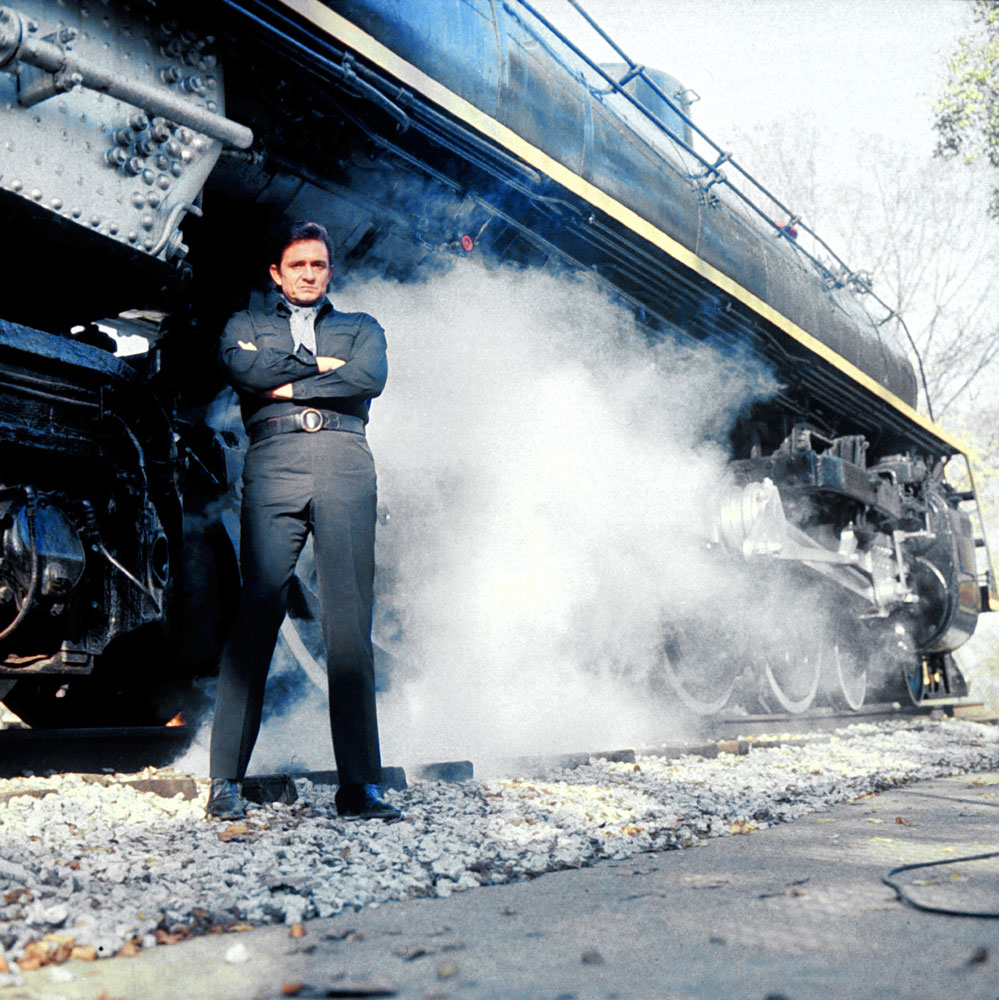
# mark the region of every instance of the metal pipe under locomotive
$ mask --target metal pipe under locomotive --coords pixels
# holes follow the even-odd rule
[[[668,76],[626,65],[599,71],[521,1],[213,0],[196,5],[143,0],[18,0],[0,11],[0,210],[8,259],[0,334],[0,538],[0,693],[31,724],[163,721],[176,711],[191,677],[214,665],[238,581],[233,549],[217,510],[228,486],[235,439],[211,428],[205,414],[220,386],[213,361],[215,335],[227,315],[243,306],[266,262],[252,256],[261,230],[281,217],[319,217],[335,235],[339,275],[360,268],[405,278],[442,253],[481,252],[528,267],[556,262],[593,271],[641,318],[651,337],[699,338],[763,360],[779,374],[780,392],[740,420],[729,444],[739,489],[720,501],[712,544],[733,559],[777,560],[824,579],[845,614],[904,635],[898,682],[914,698],[965,691],[949,654],[971,635],[993,583],[975,558],[984,548],[974,494],[949,486],[944,469],[962,446],[916,412],[916,379],[906,355],[864,309],[849,283],[798,251],[787,227],[755,218],[722,182],[720,163],[706,165],[693,155],[685,92]],[[676,694],[701,713],[718,708],[730,695],[735,674],[687,669],[665,643],[662,660]],[[837,699],[856,709],[868,696],[865,654],[837,648],[811,657]],[[811,702],[815,685],[796,692],[773,661],[753,669],[775,706],[797,711]],[[150,350],[127,363],[113,356],[99,321],[147,336]]]

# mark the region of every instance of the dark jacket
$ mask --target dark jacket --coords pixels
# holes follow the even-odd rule
[[[319,373],[315,357],[303,347],[295,351],[289,319],[290,312],[282,295],[275,288],[261,302],[231,316],[220,339],[219,361],[226,378],[239,395],[243,420],[247,427],[261,420],[296,412],[308,406],[356,416],[367,422],[370,400],[381,393],[387,378],[386,344],[383,329],[373,317],[364,313],[341,313],[325,298],[315,321],[316,355],[340,358],[347,363],[334,371]],[[266,393],[290,382],[293,388],[292,400],[270,398]],[[256,350],[241,347],[239,342],[255,345]]]

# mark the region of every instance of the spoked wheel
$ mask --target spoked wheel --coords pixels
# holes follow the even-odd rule
[[[826,696],[833,707],[841,710],[858,711],[864,704],[868,687],[868,670],[866,657],[840,643],[832,643],[823,658],[822,681]]]
[[[664,644],[661,666],[662,675],[668,684],[669,692],[679,698],[686,708],[699,715],[711,715],[721,710],[727,703],[733,691],[737,677],[737,671],[729,659],[718,655],[695,656],[685,654],[679,639],[674,636]]]
[[[308,537],[290,584],[287,613],[280,629],[279,638],[284,644],[292,659],[325,697],[327,690],[326,661],[320,624],[321,612],[312,538]]]
[[[798,714],[807,710],[812,704],[818,691],[822,669],[822,657],[820,648],[790,647],[765,656],[760,660],[760,684],[759,701],[765,711]]]
[[[920,705],[929,692],[930,687],[928,666],[924,658],[916,654],[904,660],[901,667],[902,679],[902,687],[913,705]]]
[[[280,628],[279,637],[297,665],[325,697],[327,692],[327,677],[326,658],[321,626],[321,606],[312,537],[306,541],[290,587],[287,613]],[[388,690],[394,667],[394,658],[375,640],[373,647],[376,687],[378,691]]]

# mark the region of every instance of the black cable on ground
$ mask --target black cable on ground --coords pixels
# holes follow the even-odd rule
[[[882,882],[894,889],[900,901],[922,911],[946,915],[966,917],[993,918],[999,918],[999,911],[969,911],[944,908],[921,903],[911,898],[899,884],[891,880],[891,876],[906,871],[930,867],[949,865],[991,858],[999,856],[999,850],[986,853],[970,856],[904,865],[892,869],[887,875],[882,877]]]

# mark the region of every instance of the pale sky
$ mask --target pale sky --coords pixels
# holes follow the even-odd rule
[[[900,152],[931,154],[934,143],[931,106],[945,78],[946,62],[967,22],[968,6],[963,0],[581,0],[584,7],[634,60],[670,73],[702,97],[692,110],[696,121],[723,147],[736,124],[750,129],[757,123],[804,115],[825,130],[885,134],[899,143]],[[547,0],[538,6],[566,27],[573,24],[572,36],[596,47],[599,42],[565,0]]]

